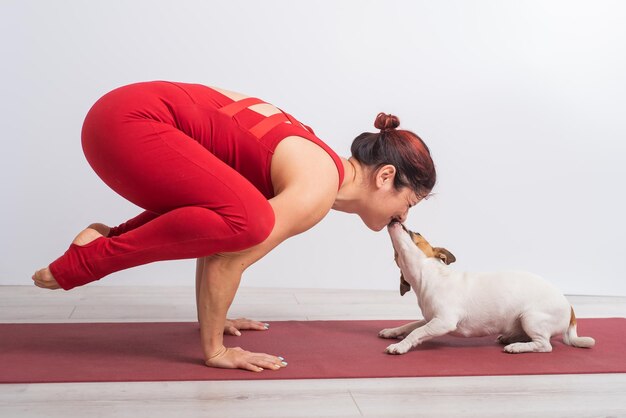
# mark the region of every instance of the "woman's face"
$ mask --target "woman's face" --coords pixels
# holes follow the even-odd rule
[[[421,200],[409,187],[404,187],[398,190],[393,185],[396,172],[395,167],[388,165],[377,170],[372,179],[372,184],[370,185],[369,196],[358,213],[361,218],[367,227],[375,231],[381,230],[394,220],[402,222],[406,220],[409,208],[415,205]]]

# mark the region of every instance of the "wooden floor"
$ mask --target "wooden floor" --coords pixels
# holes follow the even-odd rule
[[[0,417],[134,417],[221,417],[409,417],[626,417],[626,374],[600,374],[596,375],[568,375],[432,378],[306,380],[207,382],[88,383],[76,384],[20,384],[0,385]],[[0,322],[194,321],[195,317],[193,288],[189,287],[101,287],[92,285],[69,292],[49,292],[32,287],[0,286]],[[373,319],[411,319],[419,314],[414,297],[407,295],[402,298],[394,291],[370,291],[241,288],[229,316],[247,316],[258,320]],[[569,296],[579,317],[626,317],[626,298]]]

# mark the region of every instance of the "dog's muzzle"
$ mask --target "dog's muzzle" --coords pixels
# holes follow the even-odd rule
[[[400,225],[403,230],[408,233],[409,232],[405,226],[400,222],[396,220],[394,220],[390,222],[387,227],[390,229],[396,225],[396,224]]]

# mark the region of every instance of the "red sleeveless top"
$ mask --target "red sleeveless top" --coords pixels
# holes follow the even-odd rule
[[[298,136],[310,140],[325,150],[334,161],[339,175],[339,186],[343,183],[344,173],[342,161],[332,149],[315,135],[312,129],[281,110],[279,113],[266,117],[248,108],[253,105],[265,102],[258,98],[250,97],[235,101],[208,86],[195,84],[164,82],[153,83],[166,83],[177,87],[185,93],[191,101],[184,104],[177,100],[176,104],[166,103],[173,116],[176,126],[246,178],[268,199],[275,195],[271,181],[271,159],[275,149],[281,140],[289,136]]]

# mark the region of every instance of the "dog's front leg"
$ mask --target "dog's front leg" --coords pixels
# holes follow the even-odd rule
[[[412,331],[405,339],[398,343],[389,345],[386,349],[387,354],[404,354],[412,348],[432,338],[444,335],[456,330],[457,326],[456,321],[439,318],[434,318],[424,325]]]
[[[405,337],[417,328],[423,326],[427,322],[424,320],[420,320],[408,323],[399,327],[393,328],[389,328],[381,330],[378,335],[382,338],[403,338]]]

